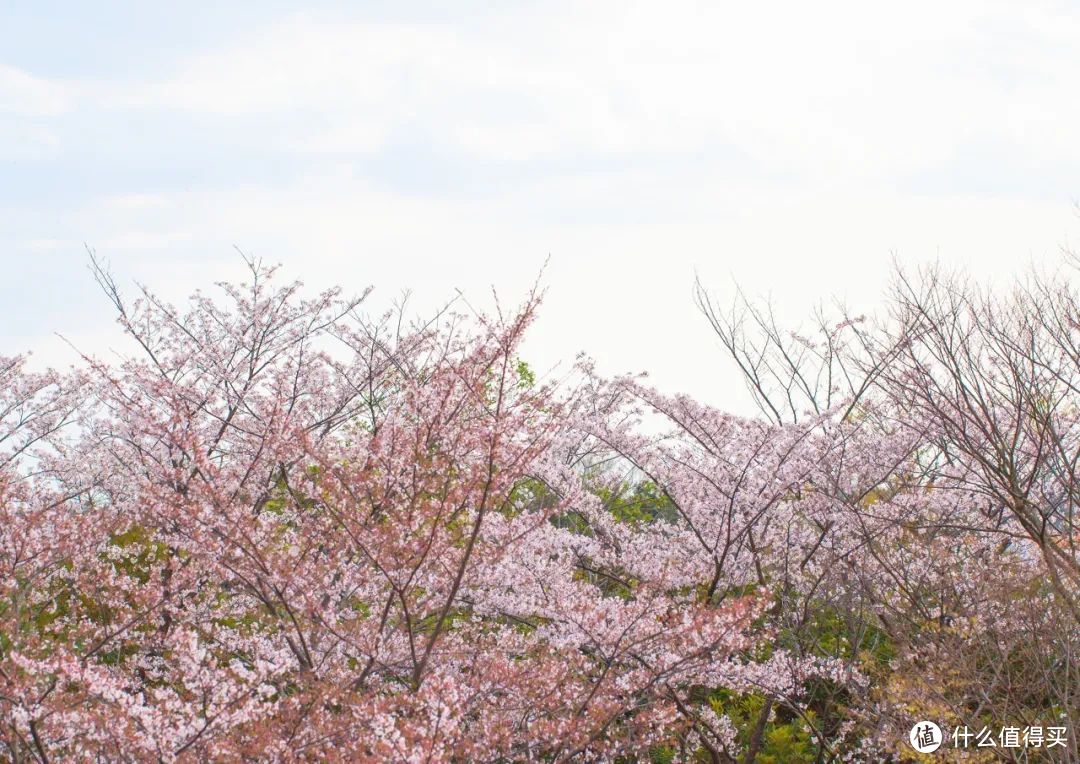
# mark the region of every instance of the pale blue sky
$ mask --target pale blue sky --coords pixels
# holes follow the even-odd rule
[[[0,13],[0,354],[32,349],[42,362],[65,363],[72,357],[55,332],[96,353],[116,344],[115,331],[85,269],[84,242],[111,261],[120,280],[144,280],[172,299],[240,270],[233,245],[278,263],[316,288],[338,281],[357,291],[371,283],[383,305],[409,286],[422,310],[461,288],[482,304],[491,283],[509,300],[519,296],[549,254],[549,300],[529,348],[542,365],[588,350],[610,371],[649,369],[659,383],[737,407],[741,400],[689,298],[695,271],[729,297],[736,279],[751,293],[770,293],[791,319],[833,294],[871,311],[894,256],[904,262],[946,261],[1001,276],[1031,261],[1053,263],[1080,230],[1074,201],[1080,197],[1080,4],[1051,2],[633,3],[375,2],[5,3]]]

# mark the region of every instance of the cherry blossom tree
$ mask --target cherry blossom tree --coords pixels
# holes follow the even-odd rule
[[[810,333],[784,331],[768,309],[741,299],[730,312],[722,312],[699,284],[698,301],[767,417],[781,426],[820,421],[823,434],[842,435],[822,464],[835,464],[832,475],[815,478],[810,485],[843,510],[844,520],[822,529],[822,547],[838,532],[852,537],[851,552],[839,558],[846,572],[838,588],[887,642],[888,664],[863,664],[871,692],[849,711],[863,729],[863,740],[899,756],[906,731],[916,719],[935,718],[949,725],[987,726],[1057,724],[1078,716],[1076,529],[1074,521],[1077,297],[1067,273],[1035,274],[1004,295],[934,267],[915,274],[898,271],[885,308],[876,321],[843,312],[835,320],[819,314]],[[1076,735],[1056,756],[1076,760]]]
[[[3,653],[5,744],[13,759],[119,759],[564,760],[642,754],[684,728],[710,729],[710,717],[692,688],[773,681],[770,667],[742,659],[769,635],[755,624],[767,602],[758,596],[701,597],[680,565],[678,547],[660,547],[644,558],[641,540],[603,521],[581,466],[582,423],[589,421],[580,392],[536,382],[518,360],[519,344],[540,300],[534,293],[519,311],[492,316],[443,313],[431,322],[407,326],[400,314],[368,318],[361,299],[343,299],[336,290],[306,300],[297,284],[275,287],[272,272],[251,261],[249,284],[223,285],[224,301],[197,294],[183,312],[145,290],[130,304],[104,269],[94,270],[138,352],[112,365],[88,358],[77,398],[62,397],[77,378],[33,378],[13,365],[4,395],[22,401],[11,429],[26,432],[19,446],[55,431],[64,415],[78,419],[70,444],[55,439],[50,473],[20,476],[13,466],[3,492],[14,574]],[[724,739],[723,723],[713,718],[711,735]],[[564,522],[572,514],[593,519],[587,525]],[[30,591],[36,607],[19,606]]]
[[[745,301],[722,314],[699,284],[698,301],[762,408],[761,418],[738,417],[632,377],[603,378],[586,358],[560,379],[535,374],[520,357],[542,298],[535,288],[515,310],[475,311],[460,299],[426,320],[411,320],[403,304],[381,314],[336,289],[312,296],[251,259],[248,279],[173,306],[141,286],[133,300],[95,259],[91,267],[129,342],[117,359],[86,358],[69,372],[32,372],[22,356],[0,360],[0,747],[12,761],[870,761],[906,757],[907,729],[921,717],[953,725],[1054,723],[1078,715],[1075,524],[1077,301],[1067,282],[1037,278],[1008,300],[932,274],[920,281],[901,275],[880,320],[819,315],[811,332],[785,332],[767,310]],[[1059,757],[1076,760],[1075,738]]]

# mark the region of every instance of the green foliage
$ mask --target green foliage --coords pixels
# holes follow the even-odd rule
[[[518,387],[525,389],[535,386],[537,377],[535,373],[525,361],[518,359],[516,363],[515,370],[518,377]]]
[[[523,512],[545,510],[554,506],[558,501],[558,496],[539,478],[527,477],[518,481],[510,491],[505,502],[500,508],[503,514],[512,517]]]
[[[652,481],[643,481],[632,484],[621,484],[613,488],[599,485],[594,487],[594,492],[603,502],[608,511],[619,520],[631,524],[647,524],[658,520],[673,521],[677,518],[677,509],[669,497]]]
[[[677,750],[671,746],[654,746],[649,753],[649,760],[651,764],[670,764],[674,761]]]
[[[820,749],[808,722],[780,706],[773,708],[770,718],[763,731],[756,761],[765,764],[795,764],[801,762],[815,762]],[[710,696],[709,701],[712,708],[718,715],[725,715],[731,720],[737,731],[737,741],[744,749],[750,744],[752,735],[765,708],[766,697],[758,693],[736,694],[727,690],[716,690]],[[816,723],[813,711],[807,713],[810,722]]]
[[[124,532],[112,535],[111,544],[124,550],[125,554],[112,556],[113,565],[115,569],[143,583],[148,583],[154,563],[169,556],[170,550],[164,543],[153,541],[145,528],[136,524]]]

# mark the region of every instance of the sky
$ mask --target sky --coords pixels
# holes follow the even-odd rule
[[[406,288],[420,314],[462,291],[478,307],[490,306],[492,287],[506,304],[517,302],[542,271],[547,297],[526,348],[534,367],[563,369],[583,350],[607,373],[648,371],[656,385],[741,411],[749,400],[692,299],[696,277],[725,305],[737,290],[771,301],[793,329],[818,303],[839,298],[858,312],[874,312],[894,266],[938,262],[1000,281],[1033,265],[1054,265],[1080,236],[1080,44],[1080,4],[1044,1],[854,2],[406,2],[38,2],[0,5],[0,354],[31,351],[36,364],[68,365],[78,350],[105,355],[125,345],[86,267],[92,247],[128,289],[141,282],[175,303],[197,288],[244,275],[238,249],[273,263],[314,290],[337,284],[353,294],[373,285],[373,307],[387,306]]]

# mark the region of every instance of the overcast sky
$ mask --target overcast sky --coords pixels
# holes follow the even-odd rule
[[[876,3],[491,2],[52,2],[0,3],[0,354],[32,350],[41,362],[67,364],[73,356],[53,333],[97,353],[119,344],[106,306],[85,269],[84,242],[109,261],[122,284],[140,279],[171,299],[242,271],[236,246],[319,288],[338,282],[353,292],[373,284],[378,305],[411,287],[420,311],[461,290],[482,306],[493,284],[508,302],[520,297],[550,254],[547,301],[528,348],[539,366],[589,351],[608,372],[649,370],[658,385],[739,409],[746,400],[691,300],[695,272],[725,301],[738,283],[750,294],[771,295],[782,315],[796,321],[822,299],[840,296],[861,312],[874,310],[894,259],[911,264],[937,260],[1000,277],[1034,263],[1053,263],[1080,234],[1080,4],[1037,0]]]

